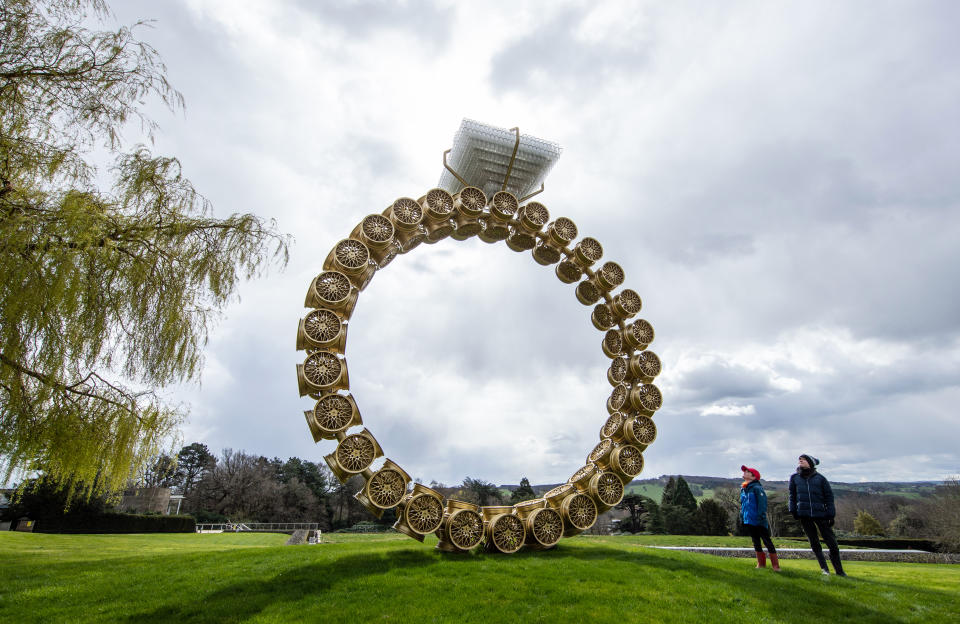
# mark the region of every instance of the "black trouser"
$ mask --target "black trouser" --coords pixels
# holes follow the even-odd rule
[[[761,539],[770,554],[776,554],[776,550],[771,539],[770,533],[767,527],[746,524],[745,527],[748,531],[751,537],[756,552],[762,552]]]
[[[826,570],[826,562],[823,556],[823,553],[818,534],[818,529],[829,550],[831,562],[833,562],[835,569],[838,573],[842,573],[839,549],[835,536],[826,518],[814,518],[800,515],[799,520],[815,555],[822,568]]]

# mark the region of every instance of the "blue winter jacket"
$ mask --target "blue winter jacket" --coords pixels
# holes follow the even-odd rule
[[[789,511],[800,516],[816,518],[833,518],[836,514],[833,492],[828,480],[814,470],[805,476],[799,473],[795,473],[791,476],[789,484]]]
[[[754,480],[742,488],[740,493],[741,513],[742,524],[749,525],[768,527],[766,515],[767,505],[767,498],[764,489],[759,481]]]

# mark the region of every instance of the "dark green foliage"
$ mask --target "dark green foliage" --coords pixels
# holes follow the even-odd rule
[[[230,519],[225,515],[201,509],[194,511],[188,514],[194,517],[197,524],[217,524],[230,522]]]
[[[520,503],[519,502],[536,498],[536,495],[527,478],[523,477],[520,482],[520,485],[511,493],[510,502],[512,504]]]
[[[640,519],[644,531],[657,534],[667,533],[664,517],[661,511],[661,507],[649,498],[643,497],[646,507],[646,511],[640,515]]]
[[[696,516],[697,508],[697,503],[685,479],[681,475],[676,478],[671,476],[664,489],[658,514],[661,518],[664,532],[671,534],[695,534],[698,530],[698,521]]]
[[[319,499],[325,497],[332,485],[332,474],[325,468],[316,463],[301,459],[297,457],[291,457],[281,464],[277,476],[279,481],[286,484],[295,479],[307,487]],[[273,461],[280,462],[276,457]]]
[[[161,532],[195,532],[195,520],[190,516],[141,515],[109,512],[107,501],[101,496],[87,496],[72,494],[48,481],[33,481],[25,485],[20,495],[16,497],[6,515],[11,519],[27,517],[35,521],[34,532],[45,533],[138,533]]]
[[[9,507],[4,515],[8,520],[26,516],[36,520],[42,518],[61,516],[68,512],[73,512],[79,515],[95,515],[106,513],[107,503],[105,496],[82,496],[65,490],[48,481],[35,479],[22,484],[19,490],[14,496]]]
[[[671,534],[687,535],[696,533],[696,522],[695,513],[685,507],[671,504],[662,504],[659,509],[663,519],[665,533]]]
[[[729,518],[727,513],[723,506],[713,499],[705,499],[699,504],[696,516],[696,523],[697,533],[703,535],[727,535],[729,531]]]
[[[189,494],[193,488],[206,472],[212,469],[216,464],[216,459],[205,444],[195,442],[182,448],[177,455],[176,470],[175,474],[176,486],[183,495]]]
[[[933,540],[923,539],[897,539],[881,537],[874,538],[838,538],[838,543],[842,545],[870,548],[900,550],[918,550],[928,552],[935,552],[943,550],[942,545]]]
[[[620,522],[620,530],[636,533],[643,530],[640,520],[641,515],[646,511],[643,501],[644,497],[632,493],[624,495],[623,499],[616,507],[617,509],[629,511],[629,517]]]
[[[697,502],[690,489],[689,485],[683,476],[678,476],[676,484],[676,490],[671,504],[683,507],[692,512],[697,511]]]
[[[676,494],[677,484],[674,477],[670,476],[667,483],[664,488],[660,503],[662,505],[669,504],[673,504]]]
[[[622,521],[619,526],[620,530],[634,533],[643,532],[655,532],[660,533],[664,531],[662,518],[659,511],[659,507],[651,498],[629,492],[615,508],[629,511],[630,515]]]
[[[463,489],[474,498],[476,503],[482,506],[488,505],[492,503],[502,503],[502,496],[498,487],[492,483],[479,479],[474,479],[470,477],[466,477],[462,485]]]
[[[191,533],[196,531],[196,520],[188,515],[127,514],[111,512],[94,515],[88,515],[75,512],[62,515],[38,518],[33,532],[46,533],[71,533],[86,534],[109,533]]]

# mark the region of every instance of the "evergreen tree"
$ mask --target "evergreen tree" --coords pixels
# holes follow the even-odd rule
[[[37,469],[49,481],[82,487],[87,493],[115,491],[154,458],[185,416],[184,408],[164,401],[156,391],[167,385],[196,379],[208,331],[242,280],[259,275],[272,261],[286,262],[287,240],[270,224],[249,213],[214,219],[207,202],[182,174],[177,159],[152,155],[144,146],[125,147],[120,132],[136,121],[149,141],[157,125],[144,111],[150,99],[158,99],[172,109],[182,106],[182,95],[171,86],[157,52],[135,37],[135,27],[104,32],[87,28],[109,14],[104,0],[18,0],[0,3],[0,475]],[[95,155],[113,158],[111,187],[99,188],[105,174],[95,166]]]
[[[520,484],[511,494],[510,500],[511,504],[516,504],[522,501],[528,500],[536,498],[536,495],[527,478],[523,477],[520,482]]]
[[[629,511],[630,516],[620,524],[622,530],[629,531],[635,533],[643,530],[641,520],[641,516],[646,510],[644,503],[646,497],[633,493],[627,493],[621,500],[616,509]]]
[[[199,443],[193,443],[184,447],[178,452],[175,472],[176,484],[180,489],[182,494],[186,496],[191,492],[198,481],[202,478],[204,474],[216,465],[216,459],[205,444]]]
[[[660,505],[666,505],[673,504],[676,496],[677,483],[673,476],[670,476],[666,485],[664,488]]]
[[[711,498],[702,500],[698,507],[695,520],[696,529],[698,534],[707,535],[727,535],[729,531],[729,518],[727,512],[721,504]]]
[[[669,534],[684,535],[695,534],[697,532],[694,512],[685,507],[672,504],[664,504],[660,506],[660,513],[662,517],[664,526],[664,531]]]
[[[652,499],[647,499],[646,511],[641,516],[641,520],[645,531],[656,534],[662,534],[667,533],[663,515],[661,512],[661,506],[658,506]]]
[[[676,483],[676,488],[674,496],[671,503],[684,508],[692,513],[697,511],[698,506],[695,498],[692,493],[688,484],[682,476],[678,476]]]

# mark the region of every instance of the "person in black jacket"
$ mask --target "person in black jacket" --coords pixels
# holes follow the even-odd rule
[[[816,470],[819,460],[808,454],[801,454],[798,459],[798,469],[789,479],[789,510],[795,519],[799,520],[820,565],[823,574],[829,575],[829,570],[823,554],[818,531],[828,546],[830,558],[837,576],[846,576],[842,567],[839,548],[832,528],[836,512],[832,489],[827,479]]]

